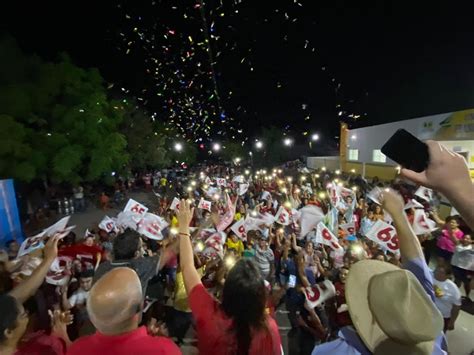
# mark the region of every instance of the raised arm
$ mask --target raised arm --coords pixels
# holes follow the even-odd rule
[[[44,255],[43,259],[41,263],[35,270],[30,277],[21,283],[11,291],[10,290],[9,294],[17,299],[20,303],[24,303],[27,300],[34,295],[37,290],[42,284],[51,265],[55,259],[57,255],[58,251],[57,245],[59,240],[61,236],[58,234],[49,239],[45,246],[43,251]]]
[[[404,261],[420,258],[424,258],[423,252],[420,243],[413,230],[404,212],[404,204],[400,195],[395,191],[388,189],[384,189],[379,198],[384,209],[392,216],[396,230],[398,235],[400,251],[401,256]]]
[[[193,209],[190,208],[190,203],[183,199],[180,204],[180,209],[178,213],[179,229],[179,242],[180,264],[181,269],[187,294],[189,295],[195,286],[201,283],[201,278],[194,265],[194,255],[191,240],[190,238],[189,225],[193,215]]]
[[[401,169],[401,175],[417,183],[427,187],[432,188],[442,193],[447,198],[460,214],[471,229],[474,229],[474,186],[471,180],[466,160],[460,155],[451,151],[436,141],[427,141],[430,159],[429,165],[424,172],[418,173],[408,169]]]

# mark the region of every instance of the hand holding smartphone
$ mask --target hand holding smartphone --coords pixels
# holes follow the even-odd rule
[[[405,168],[418,172],[422,172],[428,167],[430,158],[429,153],[428,146],[417,138],[404,129],[398,129],[395,133],[383,146],[381,149],[382,153]]]

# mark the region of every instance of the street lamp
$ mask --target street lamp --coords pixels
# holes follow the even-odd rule
[[[183,145],[181,143],[177,142],[176,144],[175,142],[174,149],[177,152],[181,152],[183,149]]]
[[[222,146],[218,143],[214,143],[212,149],[216,152],[220,151],[221,147]]]
[[[263,143],[261,141],[257,141],[255,145],[257,149],[262,149],[263,147]]]
[[[291,138],[285,138],[283,142],[285,146],[291,146],[293,142]]]
[[[312,134],[311,139],[313,141],[318,141],[320,137],[319,136],[318,134]]]

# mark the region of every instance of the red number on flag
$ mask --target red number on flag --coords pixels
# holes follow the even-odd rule
[[[317,287],[313,287],[309,288],[309,287],[305,289],[305,291],[308,301],[313,302],[317,301],[320,297],[320,292],[318,288]]]
[[[355,231],[355,228],[351,227],[348,228],[348,233],[351,235],[353,235]]]
[[[377,234],[377,238],[380,240],[384,242],[388,242],[391,238],[390,230],[391,231],[393,229],[389,228],[384,228],[386,229],[380,230]]]
[[[332,237],[329,231],[326,228],[322,230],[322,234],[323,238],[329,241],[331,241],[330,242],[334,249],[338,249],[340,246],[332,240]]]
[[[394,251],[399,249],[399,242],[398,237],[396,234],[387,245],[388,248]]]
[[[394,229],[390,228],[385,228],[377,233],[377,238],[382,241],[386,243],[386,245],[389,249],[394,250],[394,251],[399,249],[398,238],[396,234],[392,236],[390,232]]]
[[[144,212],[144,208],[140,207],[141,206],[137,204],[135,205],[131,208],[131,211],[136,213],[141,214]]]

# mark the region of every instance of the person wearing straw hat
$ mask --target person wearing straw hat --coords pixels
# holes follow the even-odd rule
[[[381,193],[379,198],[385,210],[393,217],[399,240],[400,253],[403,261],[403,270],[389,263],[376,260],[362,260],[351,266],[347,279],[345,293],[350,316],[355,327],[345,327],[340,330],[338,339],[315,347],[312,355],[327,354],[381,354],[386,355],[397,354],[447,354],[447,347],[443,332],[443,319],[434,302],[433,280],[423,256],[421,246],[403,211],[403,201],[397,193],[387,189]]]

